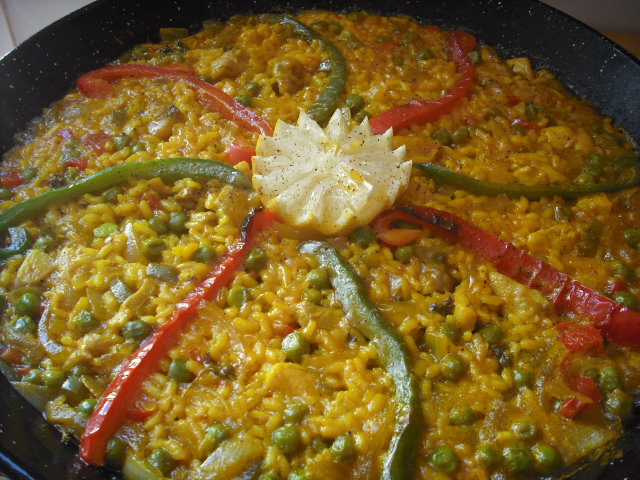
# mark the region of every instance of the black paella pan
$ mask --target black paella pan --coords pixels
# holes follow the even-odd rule
[[[298,0],[276,6],[268,0],[237,1],[177,0],[100,0],[67,16],[37,34],[0,60],[0,155],[9,150],[14,142],[14,135],[25,128],[29,120],[40,114],[42,109],[71,89],[80,73],[99,67],[116,58],[135,44],[157,40],[158,28],[171,26],[199,28],[203,19],[214,18],[224,20],[232,14],[260,13],[277,10],[292,11],[311,8],[335,10],[365,10],[388,14],[407,14],[439,27],[465,29],[496,48],[505,56],[527,56],[533,59],[536,68],[549,68],[578,96],[589,100],[595,107],[628,131],[636,143],[640,143],[640,62],[615,44],[579,22],[535,0],[405,0],[401,2],[378,0]],[[55,480],[68,479],[94,480],[116,478],[108,472],[85,465],[78,457],[76,445],[63,442],[61,434],[53,427],[13,389],[6,378],[0,374],[0,470],[13,479]],[[606,465],[592,464],[573,478],[577,480],[619,480],[640,478],[640,408],[636,410],[619,445],[623,457]]]

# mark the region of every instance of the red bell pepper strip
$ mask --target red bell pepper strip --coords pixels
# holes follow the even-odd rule
[[[398,247],[409,244],[419,237],[422,233],[420,230],[403,228],[394,228],[392,224],[396,220],[395,215],[395,211],[391,210],[378,216],[374,222],[373,227],[379,240],[389,245]]]
[[[106,152],[106,143],[111,140],[111,136],[101,130],[102,131],[95,132],[88,135],[83,139],[83,144],[89,147],[93,151],[99,154]]]
[[[80,453],[84,460],[93,465],[102,466],[108,441],[127,417],[130,408],[136,400],[144,381],[157,369],[160,362],[176,342],[183,331],[196,317],[200,305],[203,300],[211,300],[217,295],[221,288],[230,282],[241,267],[257,235],[277,220],[277,215],[267,210],[254,210],[246,217],[240,237],[229,249],[205,279],[177,305],[171,318],[154,332],[123,365],[101,398],[88,421],[81,440]]]
[[[584,408],[587,405],[575,396],[568,396],[564,401],[557,412],[569,419],[575,418]]]
[[[229,158],[229,163],[232,165],[236,165],[241,162],[245,161],[251,165],[252,157],[256,155],[256,148],[241,137],[237,137],[234,141],[225,151]]]
[[[164,78],[175,81],[183,81],[196,90],[200,96],[200,101],[210,110],[221,114],[224,118],[233,122],[247,131],[269,135],[273,135],[273,130],[266,120],[253,111],[243,105],[234,98],[218,88],[192,74],[180,69],[137,64],[122,64],[104,67],[81,75],[78,79],[78,86],[82,93],[91,98],[106,98],[112,95],[114,89],[110,83],[124,78]]]
[[[563,344],[571,353],[580,352],[593,355],[599,355],[604,353],[604,340],[599,330],[592,325],[586,325],[573,322],[561,322],[555,325],[560,334],[559,339]]]
[[[387,214],[395,220],[403,220],[423,225],[437,235],[447,240],[458,244],[494,264],[498,271],[527,286],[538,290],[550,300],[561,314],[571,313],[587,317],[609,341],[640,350],[640,314],[599,293],[579,282],[545,262],[536,258],[497,236],[485,231],[453,214],[432,208],[417,206],[402,206]]]
[[[457,67],[458,72],[462,75],[460,79],[452,89],[439,99],[434,101],[424,101],[412,99],[409,104],[393,107],[375,116],[370,120],[370,124],[376,134],[382,134],[392,127],[396,133],[401,129],[416,124],[422,125],[435,120],[442,115],[450,112],[462,98],[467,97],[471,89],[474,72],[474,65],[467,53],[476,47],[476,38],[465,32],[456,30],[449,36],[449,44],[450,54]]]
[[[19,173],[11,172],[0,172],[0,187],[5,188],[13,188],[24,184],[24,178]]]

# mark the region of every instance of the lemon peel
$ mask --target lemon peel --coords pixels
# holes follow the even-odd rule
[[[287,224],[327,235],[345,234],[358,227],[370,223],[376,215],[393,204],[396,198],[407,186],[411,172],[412,163],[405,160],[405,146],[393,150],[393,141],[391,129],[381,135],[375,135],[367,119],[349,131],[349,113],[347,109],[338,109],[333,114],[327,126],[323,129],[302,110],[296,126],[278,120],[273,137],[261,136],[257,142],[256,155],[253,159],[253,186],[260,196],[265,207],[277,213]]]

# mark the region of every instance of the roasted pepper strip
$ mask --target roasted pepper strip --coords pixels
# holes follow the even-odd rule
[[[332,43],[324,38],[314,30],[289,16],[284,15],[277,18],[278,23],[289,27],[296,36],[310,43],[316,39],[322,48],[326,51],[329,56],[331,67],[331,72],[327,86],[320,94],[315,102],[307,112],[312,119],[322,125],[326,124],[330,117],[336,109],[338,105],[339,99],[343,92],[346,84],[348,73],[347,65],[343,56],[339,49]]]
[[[243,225],[240,238],[234,243],[203,281],[177,305],[170,319],[155,331],[125,363],[102,396],[87,423],[81,442],[80,452],[83,459],[93,465],[102,466],[108,441],[126,418],[130,407],[135,403],[141,387],[150,374],[156,371],[161,360],[175,344],[183,331],[196,317],[200,302],[213,299],[224,285],[229,283],[240,269],[258,234],[272,224],[277,218],[275,214],[266,210],[254,210],[247,217]]]
[[[462,31],[453,31],[449,38],[449,47],[451,57],[455,63],[458,71],[461,75],[460,79],[452,89],[439,99],[434,101],[424,101],[412,99],[409,104],[393,107],[374,116],[370,121],[371,126],[376,134],[382,134],[390,128],[396,133],[400,130],[416,124],[421,125],[434,121],[442,115],[450,112],[458,103],[462,99],[468,96],[471,89],[474,72],[474,65],[467,53],[475,48],[476,40],[472,35]]]
[[[251,132],[272,135],[273,130],[266,120],[220,89],[190,73],[178,68],[169,68],[150,65],[132,64],[122,64],[109,66],[88,72],[80,76],[78,80],[78,87],[85,95],[91,98],[104,98],[112,95],[113,87],[108,83],[125,78],[164,78],[176,81],[183,81],[196,90],[200,97],[201,102],[209,109],[220,114],[226,119]]]
[[[640,161],[628,166],[633,169],[634,176],[632,181],[621,183],[598,183],[581,185],[577,184],[526,185],[516,183],[512,184],[507,184],[478,180],[463,174],[455,172],[445,167],[431,163],[425,163],[413,164],[427,175],[437,181],[475,194],[491,196],[503,195],[513,198],[524,197],[532,201],[539,200],[544,197],[552,197],[556,196],[568,199],[590,194],[614,192],[640,186]]]
[[[6,247],[0,249],[0,259],[5,259],[15,255],[24,253],[29,248],[30,242],[27,230],[23,228],[9,228],[8,230],[10,238],[10,244]]]
[[[417,453],[423,422],[418,384],[412,372],[412,361],[406,345],[399,334],[389,323],[364,293],[361,280],[348,263],[335,249],[325,242],[307,241],[300,245],[299,250],[303,253],[316,255],[322,266],[330,271],[332,284],[336,295],[351,323],[357,328],[374,344],[381,364],[393,381],[396,391],[396,423],[393,436],[385,459],[381,478],[385,480],[393,480],[410,479],[414,477]]]
[[[228,165],[218,161],[190,158],[167,158],[154,161],[144,162],[135,162],[118,165],[101,171],[70,185],[43,193],[37,196],[16,204],[0,213],[0,234],[8,228],[18,224],[35,216],[53,204],[77,198],[85,194],[103,190],[132,178],[140,178],[149,179],[159,177],[168,182],[188,177],[200,181],[216,179],[241,188],[247,188],[251,186],[249,179],[239,171]]]
[[[384,213],[396,220],[404,220],[422,225],[437,235],[447,240],[458,244],[494,264],[498,271],[527,286],[538,290],[550,300],[561,314],[573,313],[589,318],[605,337],[612,342],[638,349],[640,345],[640,314],[595,291],[548,264],[530,255],[508,242],[450,213],[428,207],[414,206],[404,206]]]

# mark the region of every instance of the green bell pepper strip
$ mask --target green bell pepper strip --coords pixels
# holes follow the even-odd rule
[[[417,453],[423,426],[423,421],[418,384],[412,370],[412,361],[408,350],[401,336],[388,322],[363,291],[361,280],[348,263],[335,249],[325,242],[315,241],[305,241],[299,247],[300,252],[317,256],[322,267],[330,271],[332,284],[338,299],[352,324],[361,331],[374,344],[381,364],[393,381],[396,391],[396,425],[384,463],[381,478],[385,480],[413,479],[415,473]]]
[[[0,259],[4,259],[26,252],[30,245],[30,240],[26,229],[22,228],[9,228],[8,230],[10,238],[10,244],[6,247],[0,249]]]
[[[445,167],[431,163],[424,163],[414,164],[414,166],[430,177],[439,182],[479,195],[495,196],[502,195],[512,198],[524,197],[532,201],[539,200],[544,197],[560,197],[569,199],[591,194],[616,192],[622,190],[640,186],[640,162],[637,161],[628,166],[634,170],[634,177],[632,181],[621,183],[568,184],[535,185],[507,184],[478,180],[463,174],[455,172]]]
[[[319,42],[322,48],[328,53],[331,65],[331,72],[327,86],[320,94],[315,102],[307,112],[311,118],[324,126],[338,106],[339,99],[344,91],[348,74],[348,69],[344,57],[339,49],[332,43],[324,38],[313,29],[287,15],[277,16],[277,23],[289,27],[296,36],[310,43],[315,40]]]
[[[228,165],[217,161],[192,158],[167,158],[159,160],[144,162],[135,162],[118,165],[96,173],[70,185],[57,189],[51,190],[16,204],[0,213],[0,233],[4,232],[10,227],[32,218],[53,204],[75,199],[85,194],[103,190],[133,178],[139,178],[150,179],[159,177],[168,182],[188,177],[198,181],[205,181],[211,179],[216,179],[231,185],[243,188],[251,188],[250,180],[239,171]]]

